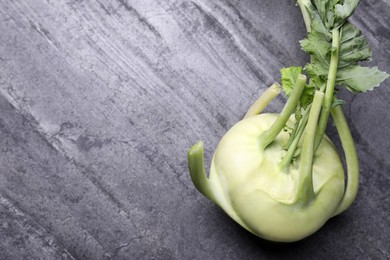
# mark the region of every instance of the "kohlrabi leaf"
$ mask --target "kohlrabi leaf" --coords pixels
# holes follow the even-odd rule
[[[365,92],[372,89],[377,86],[389,76],[387,73],[381,71],[376,67],[368,68],[370,67],[364,67],[357,65],[350,65],[343,68],[339,68],[336,75],[336,84],[344,86],[352,92],[357,93]],[[328,65],[315,60],[305,66],[305,70],[311,79],[318,88],[326,81],[328,73],[329,67]]]
[[[380,70],[365,68],[358,66],[358,62],[370,60],[371,56],[371,50],[366,39],[359,29],[347,22],[341,27],[341,35],[339,47],[338,62],[338,73],[336,79],[336,84],[340,84],[345,86],[353,92],[364,92],[376,86],[382,81],[385,74],[381,74]],[[326,82],[329,71],[329,67],[332,50],[332,45],[331,41],[327,40],[327,36],[313,27],[307,38],[299,42],[304,51],[312,56],[311,62],[305,66],[305,70],[314,84],[319,87]],[[358,75],[362,72],[361,76]]]
[[[314,87],[320,88],[326,82],[326,78],[328,70],[328,66],[325,67],[320,65],[322,64],[320,63],[313,58],[311,63],[307,64],[306,65],[304,68],[310,79],[312,85],[314,85]]]
[[[338,68],[343,68],[348,66],[357,64],[357,62],[370,60],[372,52],[368,45],[367,40],[361,32],[361,31],[351,24],[352,23],[346,22],[342,28],[341,38],[340,40],[339,63]]]
[[[338,28],[344,25],[347,20],[353,13],[360,1],[361,0],[312,0],[313,8],[311,11],[312,19],[317,15],[320,19],[324,27],[330,32],[333,28]],[[318,23],[315,27],[319,28]]]
[[[283,89],[287,97],[289,97],[291,92],[295,85],[298,75],[302,73],[302,67],[299,67],[294,66],[290,67],[281,69],[281,78]],[[312,101],[314,94],[315,90],[315,86],[306,84],[302,92],[300,99],[300,106],[304,108],[306,108]]]
[[[331,43],[327,40],[325,35],[315,30],[312,30],[308,35],[308,37],[300,41],[301,48],[307,53],[310,55],[314,56],[318,61],[322,63],[329,64],[330,57],[329,55],[331,48]]]
[[[311,32],[315,31],[324,35],[326,39],[326,40],[330,41],[332,37],[331,38],[331,34],[328,29],[325,25],[317,10],[316,10],[313,8],[309,8],[308,10],[310,14],[312,19],[311,22]]]
[[[298,76],[302,71],[302,67],[296,66],[291,66],[293,67],[284,68],[280,70],[281,74],[281,80],[283,89],[287,97],[289,97],[291,92],[294,87],[296,80]]]
[[[333,26],[335,18],[334,9],[336,5],[341,1],[338,0],[314,0],[312,1],[320,17],[322,22],[327,29],[330,30],[334,27]]]
[[[322,63],[316,60],[313,60],[313,61],[305,66],[305,70],[308,74],[311,80],[317,81],[315,80],[317,79],[326,79],[327,75],[328,75],[329,65],[327,64]]]
[[[371,56],[371,49],[369,48],[367,40],[361,32],[361,31],[347,21],[342,28],[340,43],[339,56],[338,68],[343,68],[352,65],[356,65],[358,62],[370,60]],[[301,47],[304,51],[314,57],[321,65],[327,71],[330,62],[331,46],[331,42],[327,40],[327,36],[321,32],[315,30],[313,27],[312,30],[308,35],[308,37],[300,41]]]
[[[333,99],[332,105],[332,109],[333,108],[337,106],[344,105],[346,102],[344,100],[336,98],[335,96]]]
[[[325,22],[327,19],[327,15],[331,1],[321,0],[313,0],[312,2],[318,13],[321,18],[321,20]]]
[[[301,96],[300,101],[300,106],[305,109],[306,109],[308,105],[312,103],[315,92],[315,86],[311,84],[307,84],[304,89]]]
[[[336,78],[336,84],[345,86],[351,91],[357,93],[365,92],[372,89],[377,86],[389,76],[388,74],[380,70],[376,67],[372,67],[372,68],[355,65],[356,66],[351,66],[338,70]]]
[[[338,28],[344,25],[348,18],[352,15],[360,1],[361,0],[314,0],[312,1],[315,11],[311,13],[317,13],[325,27],[329,31],[334,28]]]
[[[361,0],[340,0],[338,4],[335,5],[334,10],[334,23],[332,27],[337,28],[343,25],[346,21],[353,13],[358,5],[360,1]]]

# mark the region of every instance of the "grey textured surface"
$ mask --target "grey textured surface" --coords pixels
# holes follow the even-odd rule
[[[231,220],[218,208],[197,192],[190,181],[186,158],[187,149],[198,139],[205,140],[208,163],[219,140],[232,125],[241,118],[252,101],[269,85],[278,79],[280,67],[304,64],[308,57],[299,48],[298,41],[304,37],[305,31],[299,10],[292,1],[278,0],[163,0],[69,1],[34,0],[30,1],[0,1],[0,259],[341,259],[390,259],[390,164],[388,160],[390,148],[389,80],[373,92],[357,96],[342,91],[341,96],[349,102],[343,107],[356,140],[361,162],[361,188],[356,201],[347,212],[329,221],[319,232],[301,242],[285,245],[268,243],[251,235]],[[367,36],[373,49],[373,64],[390,73],[390,2],[386,0],[363,0],[352,20]],[[277,111],[282,107],[284,100],[280,97],[268,110]],[[331,125],[328,133],[333,138],[337,137]]]

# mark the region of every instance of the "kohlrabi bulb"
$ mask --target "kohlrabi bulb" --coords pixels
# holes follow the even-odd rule
[[[348,172],[347,185],[343,182],[345,178],[343,164],[334,146],[328,137],[322,133],[318,136],[317,127],[324,96],[319,90],[315,92],[310,109],[301,109],[304,114],[296,115],[292,114],[305,86],[306,77],[298,76],[297,81],[284,108],[280,114],[261,114],[262,110],[280,91],[277,84],[270,87],[254,104],[249,110],[244,119],[234,125],[222,138],[216,150],[211,164],[209,177],[207,177],[204,167],[203,148],[202,142],[197,143],[187,152],[191,178],[196,188],[203,194],[219,206],[240,225],[255,235],[268,240],[282,242],[293,242],[307,237],[322,227],[328,219],[346,210],[352,203],[356,196],[358,188],[359,168],[355,146],[347,123],[340,107],[336,106],[331,111],[344,151],[346,164]]]
[[[287,169],[281,171],[280,164],[281,160],[286,152],[283,148],[289,137],[287,132],[282,131],[270,145],[263,149],[259,137],[277,118],[277,114],[263,114],[240,121],[227,132],[220,142],[215,152],[210,169],[209,181],[216,203],[239,224],[254,234],[267,240],[287,242],[299,240],[317,231],[329,218],[333,216],[344,194],[344,172],[342,163],[334,146],[326,136],[323,140],[314,156],[312,173],[313,197],[305,200],[305,191],[299,185],[299,175],[300,155],[298,155]],[[289,124],[294,125],[291,118]]]

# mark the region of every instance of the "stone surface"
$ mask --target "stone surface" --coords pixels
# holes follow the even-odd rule
[[[305,31],[299,10],[292,1],[228,0],[163,0],[70,1],[35,0],[31,1],[0,1],[0,259],[390,259],[390,164],[387,160],[390,149],[389,80],[373,92],[357,96],[341,91],[341,96],[349,102],[343,107],[356,140],[361,163],[361,188],[356,201],[347,212],[329,221],[319,232],[300,242],[284,245],[266,242],[253,236],[236,224],[219,209],[195,190],[189,178],[186,157],[187,149],[198,139],[205,140],[208,163],[219,140],[227,130],[242,117],[248,107],[266,87],[278,79],[280,67],[304,64],[308,57],[300,51],[298,41],[304,37]],[[363,0],[352,20],[367,36],[373,49],[373,64],[390,73],[390,4],[388,0]],[[269,107],[269,111],[278,111],[285,100],[281,97]],[[334,130],[330,125],[329,136],[337,138]]]

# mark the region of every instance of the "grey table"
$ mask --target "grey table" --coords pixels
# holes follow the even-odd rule
[[[300,49],[298,41],[306,35],[299,8],[292,1],[278,0],[176,0],[56,1],[52,0],[10,1],[0,1],[0,259],[342,259],[390,259],[390,229],[390,165],[388,161],[390,149],[390,79],[372,92],[355,96],[343,90],[339,95],[348,102],[343,108],[350,123],[361,161],[361,188],[356,201],[347,212],[329,221],[319,232],[300,242],[284,245],[266,242],[246,232],[219,209],[194,189],[189,177],[186,156],[187,149],[199,139],[205,140],[207,164],[219,140],[228,129],[243,116],[247,108],[267,86],[279,79],[279,68],[306,63],[307,57]],[[373,49],[373,64],[390,73],[390,0],[363,0],[352,20],[367,36]],[[269,111],[279,111],[286,99],[280,97],[270,106]],[[338,138],[334,129],[330,124],[328,132],[332,138]]]

